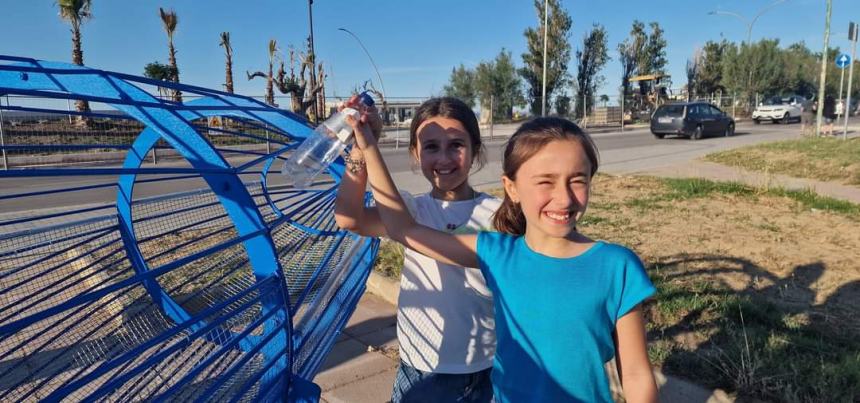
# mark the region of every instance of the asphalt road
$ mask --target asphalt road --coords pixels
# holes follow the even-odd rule
[[[713,152],[760,142],[799,137],[800,124],[782,125],[763,124],[757,125],[740,122],[737,127],[736,136],[728,138],[716,137],[695,141],[679,138],[656,139],[646,128],[600,133],[596,129],[593,135],[601,155],[601,171],[617,173],[646,172],[652,168],[685,161]],[[79,205],[110,204],[117,198],[115,186],[27,197],[0,199],[0,215],[8,217],[26,211],[45,209],[61,209]],[[5,178],[0,181],[0,197],[17,194],[100,184],[114,184],[117,176],[91,176],[20,178]],[[504,140],[514,131],[514,126],[497,126],[494,131],[494,139],[484,138],[487,152],[487,163],[483,169],[473,173],[471,181],[474,185],[484,188],[498,186]],[[384,157],[399,187],[410,192],[426,191],[430,187],[417,171],[413,171],[411,158],[403,145],[397,149],[390,147],[383,150]],[[135,199],[208,187],[201,178],[141,183],[135,186]],[[157,167],[188,167],[187,163],[181,160],[163,161]],[[276,186],[284,183],[280,175],[271,175],[270,186]],[[229,161],[235,165],[248,161],[249,157],[238,157]],[[248,182],[259,180],[259,175],[243,175],[243,180]],[[260,170],[260,165],[251,170]],[[158,178],[150,175],[147,179]]]

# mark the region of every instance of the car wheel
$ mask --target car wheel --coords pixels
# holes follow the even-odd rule
[[[666,134],[660,133],[651,133],[658,139],[663,139],[665,135]]]
[[[691,139],[696,140],[698,140],[702,138],[703,136],[703,128],[700,124],[699,126],[697,126],[691,137]]]
[[[781,120],[781,123],[786,125],[790,123],[791,120],[790,115],[789,113],[785,113],[785,114]]]
[[[753,119],[753,123],[756,125],[759,125],[761,123],[760,120],[756,119]]]
[[[733,124],[729,124],[726,129],[725,134],[726,137],[730,137],[734,135],[735,128]]]

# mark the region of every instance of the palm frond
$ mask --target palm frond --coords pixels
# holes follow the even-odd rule
[[[230,41],[230,33],[225,31],[226,32],[221,32],[220,37],[221,37],[221,41],[218,45],[224,47],[227,52],[231,51],[232,49]]]
[[[167,31],[168,35],[172,35],[175,31],[178,23],[178,17],[174,10],[166,11],[162,8],[159,8],[160,17],[163,23],[164,29]]]
[[[79,22],[92,17],[91,10],[91,0],[57,0],[56,4],[59,8],[59,14],[62,19],[72,22]]]

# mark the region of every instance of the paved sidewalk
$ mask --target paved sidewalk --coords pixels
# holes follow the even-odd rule
[[[323,369],[314,380],[322,389],[322,401],[329,403],[349,402],[360,403],[380,403],[389,401],[398,362],[396,332],[396,307],[382,298],[367,292],[361,299],[355,312],[323,365]]]

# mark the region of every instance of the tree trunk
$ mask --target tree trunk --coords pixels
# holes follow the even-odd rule
[[[83,66],[83,56],[81,46],[81,33],[79,24],[72,23],[72,39],[73,43],[72,60],[73,64]],[[84,99],[75,101],[76,110],[82,113],[86,113],[90,112],[90,108],[88,102]],[[88,116],[78,116],[76,120],[78,126],[88,126],[90,122]]]
[[[179,71],[176,59],[176,53],[173,42],[172,37],[169,37],[169,63],[173,70],[173,77],[170,79],[175,83],[179,83]],[[178,89],[172,89],[172,95],[173,101],[182,103],[182,92]]]
[[[268,70],[265,100],[266,103],[272,106],[276,106],[274,99],[274,92],[273,85],[274,81],[273,72],[273,63],[270,61]]]
[[[232,66],[232,56],[228,54],[226,60],[225,73],[226,75],[225,80],[226,92],[233,94],[234,88]]]

